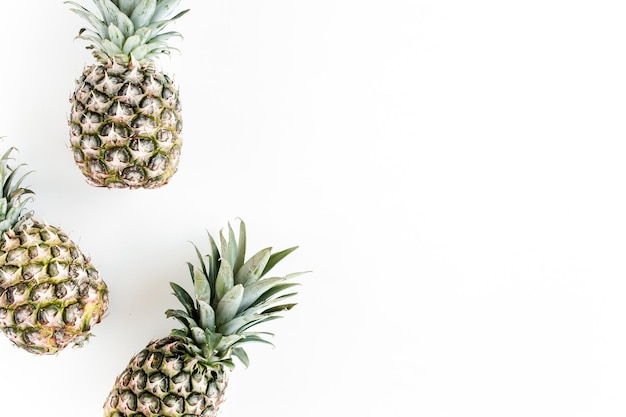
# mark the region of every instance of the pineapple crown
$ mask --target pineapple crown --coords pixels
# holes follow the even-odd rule
[[[32,201],[32,197],[24,197],[30,194],[34,194],[31,190],[20,187],[26,176],[32,172],[32,170],[20,176],[17,175],[18,169],[26,164],[20,164],[15,168],[11,168],[8,163],[11,159],[11,153],[17,149],[11,146],[0,159],[0,183],[2,187],[0,198],[0,236],[11,229],[16,230],[20,225],[33,216],[33,211],[25,211],[25,207],[28,202]]]
[[[187,262],[194,287],[195,297],[191,296],[185,289],[174,283],[170,283],[175,295],[184,307],[184,310],[167,310],[166,315],[177,319],[184,325],[184,329],[174,329],[171,334],[188,339],[204,362],[213,366],[222,364],[231,369],[234,368],[233,356],[238,358],[247,368],[249,361],[248,357],[241,345],[246,342],[260,342],[272,345],[266,338],[274,335],[266,332],[252,332],[247,330],[256,325],[279,318],[279,313],[293,308],[296,304],[285,302],[297,292],[284,293],[284,291],[300,284],[289,281],[289,280],[306,272],[294,273],[281,277],[264,277],[280,261],[298,247],[292,247],[273,254],[271,248],[263,249],[245,261],[246,231],[244,222],[240,220],[239,237],[238,243],[232,227],[228,224],[228,238],[224,238],[224,231],[220,232],[220,248],[209,233],[211,252],[206,256],[207,262],[194,244],[200,263],[199,267]]]
[[[77,37],[93,43],[86,48],[91,49],[96,59],[105,64],[114,61],[122,62],[127,64],[135,61],[144,64],[163,54],[168,54],[172,50],[177,49],[168,45],[167,41],[172,37],[181,36],[178,32],[162,32],[167,25],[187,13],[189,9],[181,11],[173,17],[168,19],[181,0],[92,0],[99,11],[99,16],[73,1],[64,2],[73,6],[71,10],[89,22],[92,28],[81,28]]]

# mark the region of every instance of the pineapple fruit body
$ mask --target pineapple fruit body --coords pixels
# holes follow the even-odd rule
[[[154,188],[166,184],[177,169],[182,143],[182,129],[181,108],[178,89],[168,76],[150,66],[141,66],[135,62],[128,63],[112,62],[87,66],[76,83],[76,89],[71,98],[70,141],[76,163],[90,184],[101,187],[118,188]]]
[[[0,242],[0,328],[16,346],[37,354],[54,354],[71,344],[80,345],[89,337],[91,328],[101,320],[108,307],[108,288],[88,259],[64,232],[55,227],[33,221],[22,224],[17,230],[11,229],[3,233]]]
[[[118,376],[114,387],[104,404],[104,416],[111,417],[133,416],[137,417],[144,416],[176,417],[187,416],[215,417],[227,386],[227,369],[220,365],[212,366],[204,363],[203,359],[183,337],[169,336],[152,342],[131,359],[126,369]]]

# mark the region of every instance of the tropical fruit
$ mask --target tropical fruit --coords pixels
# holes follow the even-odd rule
[[[297,293],[288,291],[298,284],[290,281],[302,273],[296,273],[278,277],[266,277],[267,273],[296,247],[273,253],[271,248],[265,248],[245,261],[246,233],[245,225],[241,221],[238,243],[232,228],[228,225],[227,238],[220,232],[220,247],[209,234],[210,251],[204,258],[196,247],[199,265],[188,264],[194,290],[192,295],[176,283],[170,285],[184,309],[169,309],[166,316],[177,318],[183,328],[173,330],[169,336],[153,341],[131,359],[127,367],[118,377],[104,405],[104,417],[146,417],[215,416],[224,398],[229,372],[235,367],[234,356],[247,366],[250,361],[242,345],[248,342],[272,343],[267,340],[272,333],[250,331],[253,326],[278,318],[280,313],[291,309],[295,304],[288,300]]]
[[[36,354],[53,354],[72,344],[80,346],[90,335],[92,327],[101,320],[108,307],[108,289],[98,272],[76,244],[61,229],[33,219],[33,211],[26,211],[26,205],[32,198],[33,192],[21,185],[27,174],[20,176],[17,171],[22,165],[13,168],[9,166],[10,156],[15,148],[11,148],[0,159],[0,182],[2,186],[0,198],[0,328],[16,346]]]
[[[97,63],[86,66],[76,82],[75,90],[71,96],[70,143],[76,163],[91,185],[102,187],[115,188],[155,188],[166,184],[177,170],[182,144],[182,129],[181,106],[178,89],[171,78],[157,67],[155,59],[175,49],[167,43],[173,37],[181,35],[177,32],[163,30],[171,23],[185,14],[187,9],[171,17],[180,0],[92,0],[99,11],[95,13],[72,1],[67,1],[73,11],[86,20],[90,27],[80,29],[77,38],[88,41]]]

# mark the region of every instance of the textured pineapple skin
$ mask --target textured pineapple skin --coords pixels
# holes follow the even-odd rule
[[[72,241],[58,228],[36,222],[24,224],[16,231],[10,230],[0,238],[0,328],[16,346],[37,354],[54,354],[71,344],[80,345],[89,337],[91,328],[100,321],[108,307],[108,288],[88,259]]]
[[[156,188],[166,184],[177,169],[182,145],[182,124],[179,91],[168,76],[148,65],[140,65],[132,60],[129,64],[114,62],[86,66],[76,85],[75,92],[71,95],[70,142],[76,164],[92,186],[113,188]]]
[[[118,376],[112,389],[104,404],[104,417],[111,417],[184,417],[215,417],[223,400],[228,378],[225,366],[211,367],[204,364],[201,357],[196,356],[186,340],[175,336],[169,336],[150,343],[140,352],[133,357],[124,371]]]

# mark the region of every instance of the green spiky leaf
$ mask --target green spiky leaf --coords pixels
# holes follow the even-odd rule
[[[222,262],[227,261],[231,267],[234,265],[236,259],[237,253],[237,243],[234,238],[226,239],[222,233],[220,233],[221,254]],[[233,234],[232,229],[229,224],[229,236]]]
[[[267,340],[266,337],[274,337],[274,333],[264,332],[244,332],[244,339],[238,342],[238,343],[256,342],[270,345],[270,346],[274,347],[274,344]]]
[[[249,366],[249,358],[247,354],[243,348],[239,347],[235,347],[232,351],[233,356],[237,357],[246,368]]]
[[[216,313],[216,325],[219,326],[233,319],[238,311],[243,297],[244,289],[242,285],[238,284],[228,291],[220,300],[217,306]]]
[[[282,318],[282,316],[270,315],[261,315],[263,318],[246,323],[240,327],[236,332],[241,333],[254,326],[267,322]]]
[[[175,283],[171,282],[170,285],[173,290],[175,295],[184,307],[190,316],[194,316],[194,303],[193,299],[186,290],[182,288],[182,287]]]
[[[226,260],[222,258],[215,285],[216,295],[219,300],[234,286],[234,278],[232,269],[230,263]]]
[[[226,335],[238,333],[240,329],[249,324],[249,323],[253,323],[266,318],[267,317],[259,314],[254,314],[252,315],[244,316],[240,316],[236,317],[228,322],[223,324],[217,328],[219,332]]]
[[[124,46],[125,42],[125,38],[124,34],[120,31],[118,27],[112,24],[109,24],[108,29],[108,39],[117,46],[120,50],[121,51]]]
[[[208,235],[210,246],[210,253],[208,256],[210,269],[207,275],[211,283],[212,287],[215,287],[215,281],[216,281],[219,268],[219,262],[220,256],[218,248],[215,241],[211,235],[211,234],[207,233]]]
[[[114,3],[118,8],[121,12],[128,16],[132,15],[133,9],[134,9],[136,0],[114,0]]]
[[[206,264],[205,265],[204,259],[200,251],[196,245],[192,243],[193,246],[195,250],[198,260],[200,263],[200,268],[202,272],[202,274],[206,276],[205,277],[209,278],[209,276]],[[194,269],[190,263],[187,264],[190,266],[190,271],[191,271],[195,270]],[[192,272],[192,277],[196,275]]]
[[[273,277],[258,281],[246,287],[245,288],[244,293],[240,307],[240,311],[244,310],[254,303],[267,291],[280,283],[285,281],[285,278],[277,277]]]
[[[243,337],[245,336],[236,334],[234,335],[229,335],[223,336],[219,344],[215,349],[219,352],[225,353],[229,351],[230,351],[235,344],[245,338]]]
[[[101,38],[105,38],[108,33],[108,25],[104,21],[100,19],[96,16],[90,11],[82,6],[72,1],[66,1],[65,4],[69,4],[73,6],[70,10],[89,22]]]
[[[153,20],[159,20],[165,18],[171,14],[176,8],[179,4],[181,0],[161,0],[157,5],[156,9],[154,13]]]
[[[241,219],[239,226],[239,233],[238,248],[237,255],[235,263],[234,270],[237,271],[241,268],[245,261],[246,249],[246,243],[247,245],[246,236],[246,229],[245,224]]]
[[[207,332],[203,329],[199,327],[191,327],[190,330],[192,340],[194,341],[197,346],[203,346],[206,342],[206,336]]]
[[[235,279],[236,283],[245,285],[249,285],[257,281],[261,276],[263,271],[271,257],[271,248],[265,248],[257,253],[247,260],[237,272]]]
[[[135,50],[136,48],[145,43],[149,38],[152,32],[147,28],[141,28],[136,31],[134,35],[129,36],[124,43],[122,48],[124,54],[129,54]]]
[[[264,293],[248,306],[244,310],[240,311],[240,314],[265,313],[266,309],[285,299],[296,295],[296,293],[286,294],[273,298],[271,297],[276,294],[288,288],[299,285],[298,283],[286,283],[272,288]]]
[[[294,303],[290,303],[288,304],[284,304],[272,307],[267,309],[263,311],[263,314],[273,314],[277,312],[281,312],[290,310],[295,306],[298,304]]]
[[[157,0],[140,0],[130,16],[130,19],[136,27],[142,27],[146,26],[150,22],[151,22],[157,6]]]
[[[200,326],[203,328],[208,330],[212,332],[215,331],[216,324],[215,321],[215,312],[211,306],[207,303],[201,300],[198,300],[198,310]]]
[[[289,248],[279,252],[272,254],[263,271],[261,277],[268,273],[274,266],[288,255],[294,251],[299,247],[295,246],[290,248]]]
[[[196,299],[204,302],[210,305],[212,293],[210,284],[206,276],[203,271],[197,268],[194,268],[193,273],[194,290],[196,295]]]
[[[211,332],[205,332],[205,341],[207,349],[212,352],[216,351],[223,338],[224,337],[220,334]]]
[[[172,309],[168,309],[166,312],[166,318],[174,318],[183,324],[186,328],[197,327],[198,325],[192,316],[186,312],[182,310]]]

